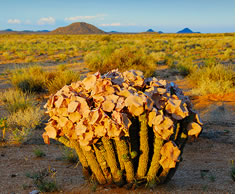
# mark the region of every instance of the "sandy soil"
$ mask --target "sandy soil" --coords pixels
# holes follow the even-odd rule
[[[204,122],[203,132],[198,140],[194,142],[188,142],[184,148],[183,159],[177,171],[172,179],[169,183],[157,187],[153,190],[142,188],[138,188],[135,190],[127,190],[124,188],[117,188],[114,186],[97,186],[89,184],[83,177],[80,164],[72,164],[59,159],[62,155],[62,146],[52,142],[51,145],[44,145],[41,136],[42,130],[37,130],[31,139],[23,145],[4,145],[0,146],[0,193],[6,194],[13,193],[28,193],[36,189],[33,184],[32,179],[27,177],[26,174],[36,172],[45,169],[52,168],[56,169],[55,179],[59,188],[59,192],[68,193],[159,193],[235,193],[235,183],[231,177],[231,161],[235,159],[235,124],[234,95],[220,96],[192,97],[195,108],[200,114]],[[188,94],[189,88],[185,81],[178,72],[161,67],[156,73],[156,76],[175,82]],[[0,69],[1,76],[0,83],[0,89],[5,89],[11,86],[6,82],[6,78],[3,74],[3,65]],[[36,158],[32,149],[37,147],[44,151],[46,156],[40,158]],[[1,115],[4,111],[0,105]]]

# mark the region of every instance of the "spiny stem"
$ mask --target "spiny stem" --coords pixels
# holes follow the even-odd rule
[[[62,136],[62,137],[57,138],[58,141],[66,146],[66,147],[73,148],[70,141],[65,137]]]
[[[140,138],[140,153],[138,166],[137,173],[137,178],[141,178],[145,177],[145,175],[147,171],[148,160],[149,154],[149,148],[148,137],[148,133],[147,116],[145,112],[144,114],[143,114],[139,116],[140,128],[139,136]]]
[[[115,140],[117,143],[119,149],[119,153],[122,154],[122,157],[125,168],[126,174],[126,178],[128,183],[132,183],[134,179],[134,169],[130,154],[129,153],[129,149],[127,143],[125,139],[120,139],[122,140]]]
[[[118,141],[115,140],[116,149],[117,149],[118,158],[120,165],[120,169],[121,171],[125,170],[125,168],[122,156],[124,155],[120,152],[122,151],[120,150]]]
[[[163,139],[159,137],[155,137],[154,146],[154,151],[151,163],[150,168],[147,174],[147,178],[148,182],[154,180],[156,177],[158,171],[160,167],[159,161],[160,161],[161,156],[160,152],[163,144]]]
[[[111,140],[105,137],[102,137],[102,141],[105,149],[106,151],[107,158],[108,162],[107,160],[109,166],[111,170],[112,176],[115,183],[121,183],[122,181],[122,174],[118,168],[118,166],[115,154]]]
[[[90,151],[85,151],[82,147],[82,150],[85,156],[90,167],[96,178],[100,185],[101,184],[106,184],[106,180],[101,169],[99,164],[98,163],[94,154],[91,149]]]
[[[99,149],[94,145],[93,144],[93,149],[94,147],[96,157],[99,164],[105,177],[107,181],[107,183],[111,184],[112,182],[112,178],[111,174],[108,170],[108,166],[106,161],[103,155]]]

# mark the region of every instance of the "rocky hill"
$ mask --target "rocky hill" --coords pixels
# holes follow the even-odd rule
[[[90,24],[83,22],[76,22],[64,27],[60,27],[48,33],[51,34],[103,34],[107,33]]]

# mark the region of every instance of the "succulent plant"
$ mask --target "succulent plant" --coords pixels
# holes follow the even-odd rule
[[[74,148],[78,154],[80,161],[87,176],[94,176],[99,184],[109,184],[114,183],[121,186],[127,183],[132,184],[137,181],[146,182],[150,185],[165,181],[172,176],[171,169],[175,169],[181,155],[188,136],[198,137],[202,130],[202,123],[197,113],[192,109],[192,105],[188,97],[173,83],[169,83],[165,80],[160,80],[154,77],[145,79],[141,71],[132,70],[121,73],[117,70],[113,70],[103,75],[98,72],[88,76],[83,80],[65,86],[55,94],[51,95],[45,106],[50,117],[44,132],[43,136],[45,143],[49,143],[49,138],[56,139],[66,146]]]

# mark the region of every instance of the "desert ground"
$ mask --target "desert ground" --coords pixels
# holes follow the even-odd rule
[[[19,143],[12,143],[9,141],[4,141],[0,142],[0,193],[6,194],[13,193],[28,193],[34,190],[38,190],[34,183],[34,178],[31,178],[30,174],[41,172],[46,170],[55,169],[48,178],[54,180],[59,190],[51,193],[154,193],[235,193],[235,182],[232,177],[232,168],[235,158],[235,92],[230,92],[214,94],[207,93],[200,95],[192,92],[193,85],[186,77],[181,68],[171,68],[167,63],[159,63],[154,71],[154,76],[177,84],[191,100],[195,110],[199,113],[204,123],[203,127],[203,131],[199,138],[194,141],[188,141],[185,147],[180,164],[173,178],[166,184],[160,185],[153,189],[141,187],[129,190],[110,185],[106,186],[100,186],[95,183],[91,183],[83,177],[81,164],[77,162],[70,162],[64,159],[64,146],[55,141],[51,141],[50,145],[44,144],[42,137],[44,122],[34,129],[31,136],[23,142]],[[9,78],[9,72],[17,67],[25,67],[29,64],[33,64],[41,66],[46,71],[53,71],[58,65],[69,64],[68,69],[79,73],[81,78],[92,72],[77,51],[72,58],[69,53],[63,61],[58,61],[47,54],[43,54],[35,57],[33,61],[25,61],[24,57],[10,57],[5,59],[2,53],[0,57],[0,91],[2,92],[15,87]],[[39,105],[43,106],[47,100],[49,94],[45,93],[36,95],[35,98]],[[1,118],[9,116],[5,108],[3,103],[0,103],[0,110]],[[45,156],[39,157],[33,152],[36,149],[42,150]],[[183,41],[187,41],[185,36]],[[224,64],[231,63],[226,61]],[[194,52],[200,52],[199,49]],[[7,56],[11,56],[10,52]],[[7,37],[0,37],[3,39]]]

